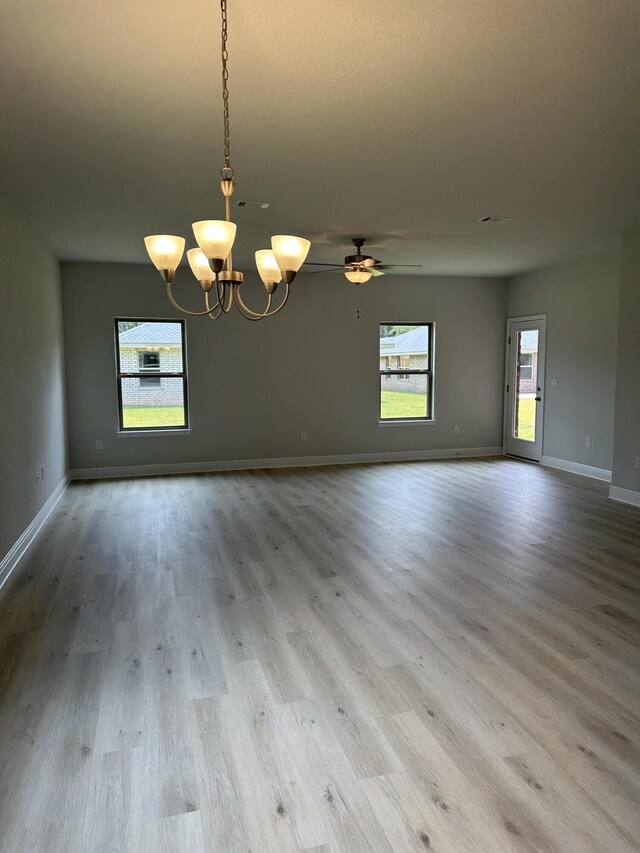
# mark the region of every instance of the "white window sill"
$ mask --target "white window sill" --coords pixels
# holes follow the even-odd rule
[[[430,426],[436,424],[436,419],[409,419],[405,420],[378,420],[378,427],[395,427],[418,426]]]
[[[175,429],[163,429],[141,430],[118,430],[116,434],[118,438],[153,437],[180,436],[191,435],[191,428],[177,428]]]

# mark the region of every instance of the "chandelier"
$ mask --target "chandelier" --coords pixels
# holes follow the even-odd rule
[[[184,254],[185,238],[172,235],[154,235],[146,237],[144,241],[151,260],[160,273],[167,286],[167,295],[172,305],[184,313],[193,316],[208,316],[213,319],[230,312],[233,306],[248,320],[258,320],[274,315],[282,309],[288,300],[291,284],[307,256],[311,241],[294,236],[284,235],[272,236],[270,249],[262,249],[255,252],[256,266],[266,292],[265,306],[262,312],[254,312],[244,302],[241,290],[243,273],[232,268],[232,249],[236,233],[236,224],[230,221],[230,199],[234,191],[234,172],[230,160],[230,147],[227,30],[227,1],[221,0],[221,55],[224,141],[224,164],[220,171],[220,188],[225,201],[225,220],[206,220],[193,223],[193,231],[198,247],[188,250],[187,256],[190,267],[204,295],[204,311],[190,311],[179,305],[174,296],[172,286],[176,271]],[[271,303],[280,281],[284,281],[284,293],[277,307]]]

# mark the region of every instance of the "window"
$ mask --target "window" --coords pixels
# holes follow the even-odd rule
[[[185,429],[188,425],[186,362],[185,349],[185,325],[183,320],[143,320],[117,319],[115,323],[117,380],[120,431],[174,429]]]
[[[380,399],[379,416],[381,421],[432,420],[433,404],[433,323],[411,324],[394,324],[386,323],[379,326]]]
[[[533,358],[532,353],[520,353],[520,370],[519,372],[520,380],[531,380],[533,377]]]
[[[140,370],[151,370],[160,371],[160,351],[138,351],[138,365]]]

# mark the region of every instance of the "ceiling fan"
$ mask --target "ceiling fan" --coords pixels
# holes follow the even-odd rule
[[[328,267],[325,269],[312,271],[316,273],[325,273],[344,272],[346,278],[357,285],[367,282],[373,276],[380,276],[388,272],[415,270],[422,269],[422,265],[410,265],[384,264],[380,261],[368,255],[362,254],[362,247],[366,241],[363,237],[356,237],[352,241],[356,249],[356,254],[346,256],[343,264],[327,264],[308,262],[304,265]]]

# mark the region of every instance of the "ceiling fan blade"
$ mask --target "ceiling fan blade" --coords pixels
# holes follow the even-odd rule
[[[378,266],[381,262],[378,260],[374,258],[366,258],[365,260],[361,262],[361,266],[366,267]]]
[[[370,268],[366,271],[369,272],[375,277],[381,276],[385,275],[385,271],[384,273],[380,268]]]
[[[332,264],[323,263],[320,263],[305,261],[303,265],[323,266],[328,267],[334,267],[339,266],[334,263]]]
[[[310,271],[310,274],[321,274],[326,273],[343,272],[346,268],[342,266],[338,266],[333,268]]]
[[[422,269],[422,265],[413,265],[391,264],[383,264],[375,267],[379,270],[415,270]]]

